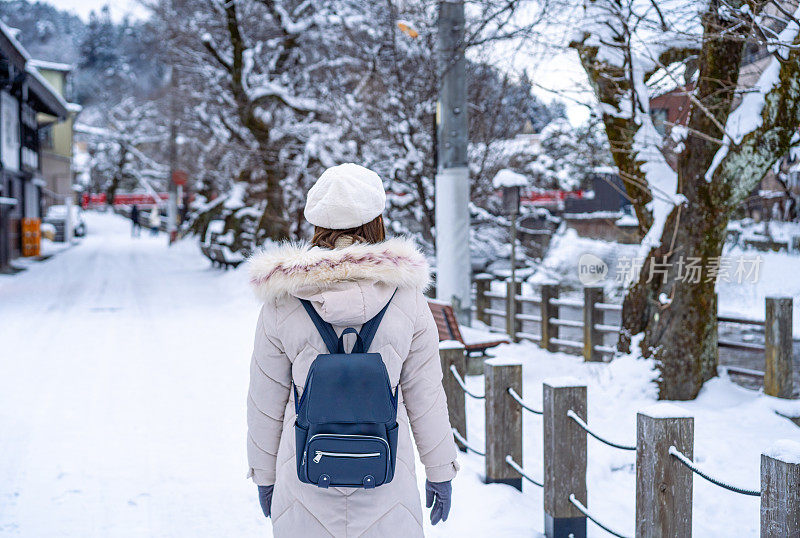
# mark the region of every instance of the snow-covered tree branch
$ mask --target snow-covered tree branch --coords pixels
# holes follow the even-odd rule
[[[661,396],[665,398],[693,398],[704,381],[716,374],[717,348],[715,278],[690,283],[680,278],[678,260],[693,257],[706,267],[720,256],[727,222],[734,210],[795,143],[800,122],[800,61],[796,4],[789,2],[749,1],[691,1],[595,0],[586,7],[584,24],[573,41],[600,108],[615,163],[636,211],[643,240],[641,277],[628,291],[623,312],[624,332],[620,343],[624,349],[635,335],[640,334],[642,355],[657,357],[661,366]],[[651,119],[650,99],[670,89],[685,100],[686,115],[682,121],[660,134]],[[745,46],[765,47],[772,54],[764,65],[747,66],[744,54]],[[749,81],[742,74],[745,66],[758,77]]]

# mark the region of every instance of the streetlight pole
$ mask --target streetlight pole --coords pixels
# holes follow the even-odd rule
[[[438,57],[441,80],[440,96],[436,111],[437,125],[437,158],[438,168],[435,183],[436,250],[437,277],[436,282],[437,298],[451,303],[460,322],[469,325],[471,317],[470,217],[469,213],[470,191],[467,151],[468,131],[466,100],[466,64],[464,56],[465,45],[464,41],[465,19],[463,0],[441,0],[439,4],[438,39]]]
[[[504,212],[509,216],[510,224],[510,239],[511,243],[510,260],[510,276],[511,286],[508,293],[507,302],[508,317],[511,321],[511,336],[515,339],[516,329],[517,303],[515,295],[517,294],[516,265],[517,219],[519,215],[521,184],[511,184],[502,187]]]
[[[169,100],[170,114],[169,153],[169,168],[168,189],[167,223],[168,243],[170,245],[176,240],[177,234],[177,216],[178,186],[175,180],[175,173],[177,169],[177,124],[175,66],[170,67],[170,96]]]

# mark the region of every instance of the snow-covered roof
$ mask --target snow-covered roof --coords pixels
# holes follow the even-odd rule
[[[638,219],[634,215],[626,214],[621,217],[614,222],[618,226],[638,226]]]
[[[52,114],[63,119],[68,115],[68,103],[59,92],[55,90],[45,78],[39,72],[36,67],[28,63],[25,68],[26,73],[32,78],[29,81],[30,87],[51,110]]]
[[[63,98],[41,75],[36,69],[35,62],[26,50],[16,38],[12,30],[0,20],[0,46],[15,66],[29,75],[28,81],[31,90],[47,108],[46,112],[63,119],[67,116],[67,103]]]
[[[78,133],[97,136],[113,137],[116,135],[113,131],[106,129],[89,125],[85,123],[75,123],[73,127],[74,131]]]
[[[612,219],[617,220],[623,217],[625,215],[620,211],[592,211],[594,212],[566,213],[562,214],[563,219],[576,220],[604,219],[608,220]]]
[[[784,191],[776,190],[769,190],[763,189],[758,191],[758,196],[762,198],[768,199],[775,198],[780,198],[786,196],[786,194]]]
[[[597,166],[592,169],[593,174],[594,173],[599,174],[615,174],[618,172],[617,171],[616,167],[610,166]]]
[[[31,59],[28,63],[38,69],[42,69],[54,71],[65,72],[69,72],[73,71],[75,66],[70,64],[49,61],[37,59]]]
[[[523,175],[508,169],[501,169],[495,176],[493,180],[493,187],[497,189],[507,187],[523,187],[528,185],[528,179]]]
[[[30,56],[26,50],[16,38],[16,33],[9,27],[0,20],[0,33],[6,39],[22,58],[26,62],[31,60]]]

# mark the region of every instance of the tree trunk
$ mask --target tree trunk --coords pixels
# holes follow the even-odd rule
[[[698,60],[700,74],[693,94],[706,110],[691,109],[684,149],[679,155],[677,165],[677,192],[685,196],[686,202],[673,208],[663,228],[659,246],[651,251],[643,265],[638,284],[631,290],[623,306],[624,335],[619,343],[625,345],[629,335],[643,333],[641,348],[642,356],[655,358],[659,365],[659,398],[683,400],[695,398],[704,382],[715,376],[718,359],[716,281],[715,265],[719,266],[728,220],[734,206],[729,184],[723,176],[708,182],[705,177],[719,148],[717,141],[724,137],[719,127],[725,124],[734,104],[743,47],[738,40],[726,39],[724,29],[732,22],[722,17],[712,2],[703,16],[705,38]],[[688,273],[689,262],[700,271],[698,275]]]
[[[289,220],[286,211],[280,168],[272,158],[266,156],[264,160],[265,180],[265,194],[266,204],[258,225],[257,235],[259,240],[267,238],[276,241],[288,239],[290,234]]]
[[[659,247],[652,250],[643,264],[639,280],[629,291],[623,305],[623,333],[620,344],[628,347],[631,334],[644,333],[640,344],[642,355],[656,359],[660,364],[659,399],[687,400],[695,398],[704,382],[715,376],[718,359],[717,336],[717,303],[714,268],[719,263],[729,216],[711,208],[695,206],[693,212],[681,207],[674,209],[666,223]]]
[[[124,169],[127,158],[127,152],[124,147],[121,147],[120,152],[120,156],[115,173],[107,190],[106,191],[106,202],[107,206],[111,207],[113,206],[117,191],[124,175]]]
[[[676,155],[677,191],[686,201],[672,209],[661,232],[660,245],[649,252],[634,285],[629,288],[623,306],[619,350],[628,352],[634,335],[640,336],[641,356],[656,358],[660,372],[659,387],[660,399],[691,399],[697,395],[703,383],[717,373],[717,304],[714,286],[721,269],[720,260],[728,219],[772,165],[790,149],[800,118],[800,38],[794,36],[789,52],[779,56],[779,72],[775,86],[756,87],[754,91],[765,91],[762,109],[745,108],[745,113],[760,114],[760,123],[747,132],[740,132],[741,118],[728,126],[730,113],[742,101],[739,77],[745,41],[752,37],[751,12],[757,15],[767,2],[746,3],[738,0],[725,4],[717,0],[708,3],[701,17],[703,30],[700,49],[684,48],[684,39],[661,53],[657,68],[681,61],[697,71],[696,83],[685,89],[689,100],[685,140]],[[590,40],[588,34],[570,45],[576,48],[599,101],[606,106],[603,118],[620,177],[634,187],[647,186],[647,195],[656,196],[645,168],[647,153],[636,151],[636,135],[649,108],[635,91],[651,74],[625,70],[634,63],[629,56],[634,42],[628,32],[634,19],[614,1],[599,2],[598,16],[609,18],[611,28],[619,27],[618,40]],[[644,205],[648,196],[631,197],[642,231],[656,225]],[[620,114],[627,99],[642,106],[638,122],[635,105],[632,113]],[[736,10],[748,7],[748,20],[731,17],[728,9]],[[651,141],[649,150],[660,150],[664,141]],[[599,55],[601,41],[604,55]]]

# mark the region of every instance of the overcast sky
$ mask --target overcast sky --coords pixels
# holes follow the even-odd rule
[[[135,0],[44,0],[45,2],[55,6],[60,9],[70,11],[80,16],[85,20],[88,20],[89,13],[93,10],[98,11],[106,4],[110,5],[112,15],[115,20],[119,20],[127,14],[133,17],[142,17],[147,11]]]

